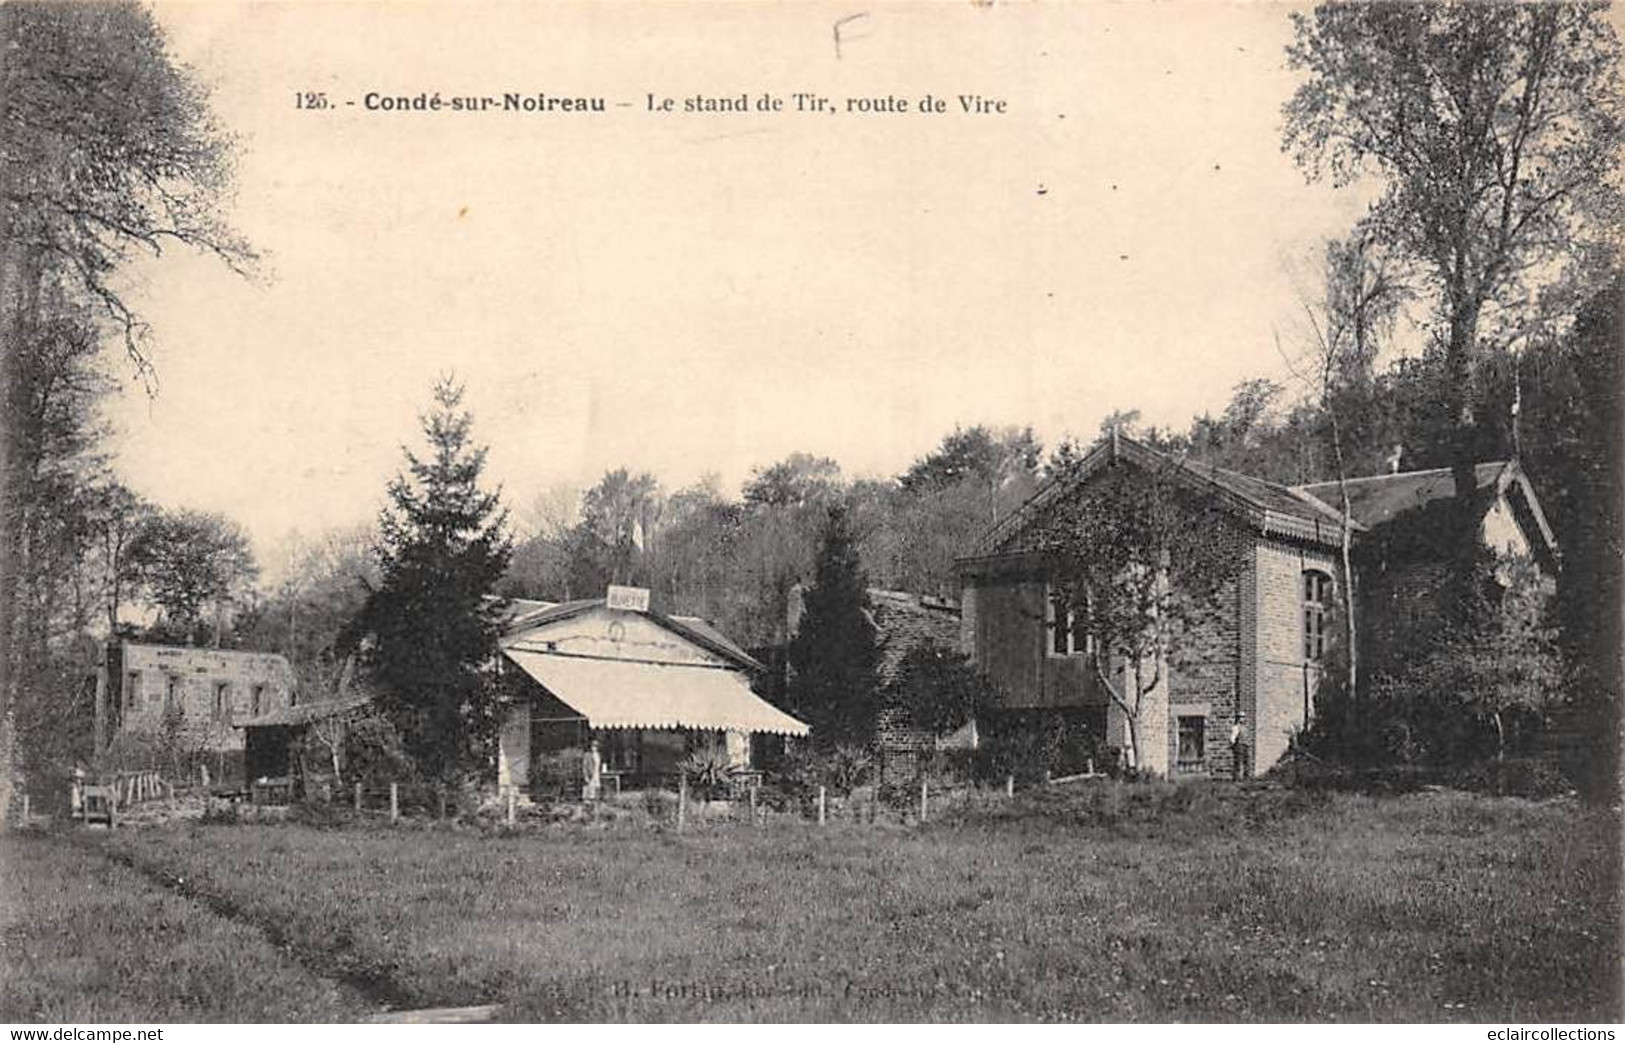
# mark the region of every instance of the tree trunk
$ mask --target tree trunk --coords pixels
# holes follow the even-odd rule
[[[1476,422],[1474,377],[1479,305],[1467,299],[1467,292],[1459,276],[1453,289],[1446,363],[1446,389],[1453,416],[1451,471],[1455,488],[1450,533],[1452,576],[1446,602],[1447,611],[1458,617],[1468,604],[1479,536],[1476,530]]]

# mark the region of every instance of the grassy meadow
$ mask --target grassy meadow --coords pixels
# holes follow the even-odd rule
[[[434,826],[192,825],[8,839],[4,854],[7,901],[0,1007],[18,1019],[88,1020],[150,1009],[188,1018],[295,1020],[363,1016],[383,1008],[501,1003],[503,1020],[576,1020],[1579,1021],[1619,1021],[1619,836],[1614,813],[1567,801],[1537,802],[1445,792],[1386,798],[1196,787],[1147,790],[1105,785],[1030,794],[957,812],[927,826],[832,824],[713,825],[679,834],[646,827],[555,827],[514,833]],[[99,994],[80,987],[102,974],[109,983]]]

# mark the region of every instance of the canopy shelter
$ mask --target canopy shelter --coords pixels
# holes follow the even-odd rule
[[[622,782],[667,785],[691,755],[723,760],[739,774],[781,752],[786,739],[808,735],[808,726],[753,693],[749,681],[766,668],[703,618],[668,615],[648,609],[646,590],[612,587],[604,599],[512,605],[502,640],[503,664],[509,676],[520,675],[498,733],[498,787],[528,790],[533,794],[590,792],[597,769],[617,786]]]
[[[732,669],[708,665],[650,662],[509,649],[507,656],[560,702],[578,712],[592,729],[679,729],[806,736],[809,726],[760,699],[750,688],[745,675]]]

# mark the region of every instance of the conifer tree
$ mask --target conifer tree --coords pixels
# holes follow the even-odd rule
[[[804,611],[788,652],[793,675],[788,689],[791,704],[811,726],[811,738],[821,750],[844,745],[869,745],[874,739],[878,681],[876,636],[866,589],[867,584],[843,506],[830,508],[816,561],[814,585],[804,595]]]
[[[498,494],[479,487],[487,451],[471,442],[472,415],[461,408],[463,388],[448,377],[436,384],[433,409],[421,419],[431,453],[424,459],[406,449],[407,469],[388,486],[390,503],[382,513],[377,551],[382,579],[362,610],[359,630],[368,636],[363,660],[374,683],[378,707],[396,728],[404,748],[424,777],[450,782],[485,768],[496,731],[498,604],[489,596],[510,561],[511,544]]]

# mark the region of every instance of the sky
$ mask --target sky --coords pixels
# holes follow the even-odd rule
[[[1222,409],[1235,382],[1260,375],[1289,380],[1277,343],[1299,308],[1291,272],[1360,215],[1359,193],[1308,183],[1280,149],[1280,108],[1296,83],[1283,58],[1291,7],[1263,3],[790,5],[157,4],[175,55],[212,89],[217,117],[240,141],[231,223],[265,255],[260,274],[244,281],[211,259],[169,251],[132,269],[132,299],[151,325],[157,394],[131,389],[114,404],[119,469],[137,489],[164,504],[225,512],[246,527],[259,548],[373,518],[440,373],[461,378],[492,478],[519,509],[557,483],[590,484],[608,468],[651,470],[672,490],[714,471],[728,487],[795,450],[835,457],[849,475],[898,473],[957,424],[1033,425],[1047,445],[1070,433],[1088,437],[1111,410],[1135,408],[1161,426]],[[370,94],[604,96],[605,113],[368,112]],[[796,113],[796,91],[831,98],[948,98],[948,113]],[[782,97],[786,111],[684,114],[685,97]],[[961,114],[958,94],[1004,100],[1004,113]],[[330,110],[296,109],[299,91],[326,92]],[[648,112],[648,96],[675,98],[678,112]]]

